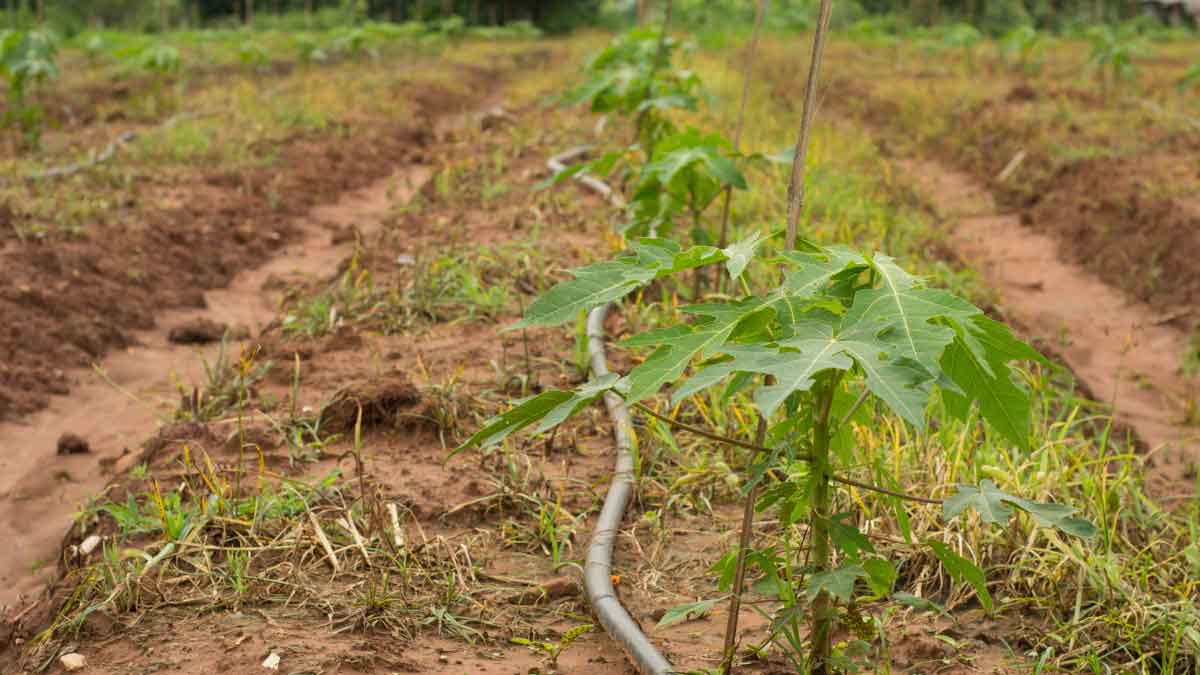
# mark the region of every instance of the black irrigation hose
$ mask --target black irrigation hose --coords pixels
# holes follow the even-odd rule
[[[671,665],[648,639],[617,597],[611,575],[613,548],[627,506],[633,493],[634,465],[630,432],[632,428],[629,412],[623,400],[612,392],[607,392],[603,398],[613,424],[614,442],[617,456],[615,469],[587,551],[584,573],[584,584],[592,607],[603,627],[620,646],[643,675],[661,675],[674,672]],[[586,329],[591,369],[596,378],[609,373],[606,361],[604,323],[612,303],[592,309],[587,318]],[[575,179],[602,195],[616,206],[624,202],[608,185],[591,176],[581,175]],[[555,172],[565,170],[565,161],[583,154],[588,148],[576,148],[550,158],[547,165]]]

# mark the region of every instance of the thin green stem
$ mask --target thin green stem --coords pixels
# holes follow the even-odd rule
[[[641,403],[635,403],[633,407],[644,412],[657,419],[675,427],[714,441],[759,452],[773,452],[770,448],[761,445],[761,440],[757,443],[751,443],[713,433],[699,427],[684,423],[664,415]],[[796,459],[803,461],[807,457],[801,456]]]
[[[834,481],[847,485],[913,502],[938,505],[943,504],[942,500],[923,497],[908,494],[861,482],[835,474],[830,474],[830,478]]]
[[[851,407],[842,417],[839,421],[838,426],[839,429],[844,427],[858,409],[865,401],[868,397],[870,393],[869,389],[864,387],[864,389],[860,394]]]
[[[653,93],[653,83],[657,73],[665,64],[667,53],[667,38],[672,15],[672,0],[665,0],[664,16],[654,61],[652,62],[646,85],[644,98],[648,100]],[[648,159],[652,159],[653,148],[646,146],[643,127],[646,116],[649,112],[650,108],[645,108],[638,113],[635,122],[635,132],[638,136],[638,141],[642,144]]]
[[[831,564],[830,526],[832,503],[831,479],[833,474],[830,465],[830,413],[834,394],[840,381],[840,376],[834,376],[816,390],[817,414],[814,424],[812,454],[812,515],[811,519],[813,564],[819,572],[827,571]],[[834,614],[833,600],[827,591],[822,590],[812,604],[812,620],[810,666],[812,675],[828,675]]]

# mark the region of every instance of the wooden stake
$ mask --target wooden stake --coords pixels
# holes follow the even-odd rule
[[[788,192],[787,228],[785,246],[786,250],[794,249],[797,236],[798,222],[804,205],[806,161],[813,118],[816,106],[816,87],[825,38],[832,10],[832,0],[821,0],[819,19],[814,37],[803,107],[800,133],[796,146]]]
[[[759,0],[757,7],[754,29],[747,50],[743,67],[743,87],[732,141],[734,153],[738,152],[740,148],[740,141],[744,125],[744,119],[752,78],[753,57],[756,49],[765,12],[767,0]],[[719,239],[719,248],[725,248],[728,244],[728,226],[731,208],[732,186],[726,186]],[[714,286],[721,292],[724,286],[724,277],[722,273],[722,266],[714,266],[714,272],[716,277]]]

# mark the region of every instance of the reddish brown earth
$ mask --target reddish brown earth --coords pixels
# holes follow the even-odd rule
[[[973,268],[979,271],[999,297],[997,310],[1036,339],[1041,350],[1057,355],[1072,371],[1091,398],[1111,406],[1113,418],[1123,428],[1132,430],[1152,455],[1147,481],[1149,493],[1161,497],[1187,493],[1200,457],[1200,428],[1186,423],[1188,401],[1196,395],[1196,381],[1179,374],[1180,359],[1189,342],[1187,334],[1174,327],[1149,306],[1131,298],[1084,267],[1069,261],[1064,249],[1068,248],[1059,237],[1035,232],[1021,224],[1020,216],[998,210],[988,191],[964,173],[952,171],[931,162],[902,162],[903,166],[949,228],[953,249]]]
[[[941,113],[955,133],[923,140],[917,149],[912,141],[921,131],[906,127],[907,116],[898,103],[878,95],[871,84],[849,76],[835,76],[830,84],[830,104],[853,114],[873,128],[886,146],[903,147],[906,158],[915,149],[917,155],[942,161],[947,166],[964,172],[990,191],[1001,208],[1020,213],[1025,226],[1055,236],[1061,256],[1162,314],[1174,316],[1183,329],[1200,326],[1200,238],[1200,127],[1140,114],[1134,98],[1106,99],[1096,92],[1072,88],[1046,89],[1031,83],[1015,83],[1006,96],[969,105],[947,106]],[[1029,106],[1049,106],[1064,99],[1084,109],[1124,115],[1130,122],[1097,138],[1071,123],[1064,130],[1041,115],[1029,114]],[[1066,156],[1060,146],[1075,147],[1081,155],[1091,152],[1098,156],[1077,158]],[[1003,172],[1019,154],[1021,158],[1006,176]]]
[[[151,329],[159,312],[168,307],[204,307],[203,289],[226,286],[238,271],[260,265],[298,235],[292,222],[316,205],[387,176],[397,162],[423,159],[431,128],[420,126],[413,121],[376,123],[376,128],[348,133],[349,142],[335,134],[298,136],[260,152],[277,151],[281,154],[274,167],[238,171],[200,170],[188,184],[166,191],[152,181],[139,186],[102,232],[92,230],[79,237],[17,238],[15,209],[0,203],[0,314],[7,318],[0,332],[0,420],[28,414],[46,406],[52,395],[66,393],[75,383],[67,371],[86,366],[113,349],[133,346],[135,331]],[[453,94],[434,90],[415,99],[424,107],[423,120],[458,107],[459,101]]]

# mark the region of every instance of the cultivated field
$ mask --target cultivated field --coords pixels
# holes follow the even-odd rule
[[[1198,673],[1200,653],[1200,37],[1185,29],[984,36],[962,24],[916,30],[873,19],[833,25],[810,96],[806,96],[815,32],[739,21],[693,26],[649,12],[640,26],[543,37],[525,23],[505,29],[382,23],[309,31],[228,29],[147,35],[103,31],[62,41],[50,58],[60,74],[8,100],[0,156],[0,655],[2,673],[62,672],[81,654],[88,673],[219,672],[621,673],[625,672]]]

